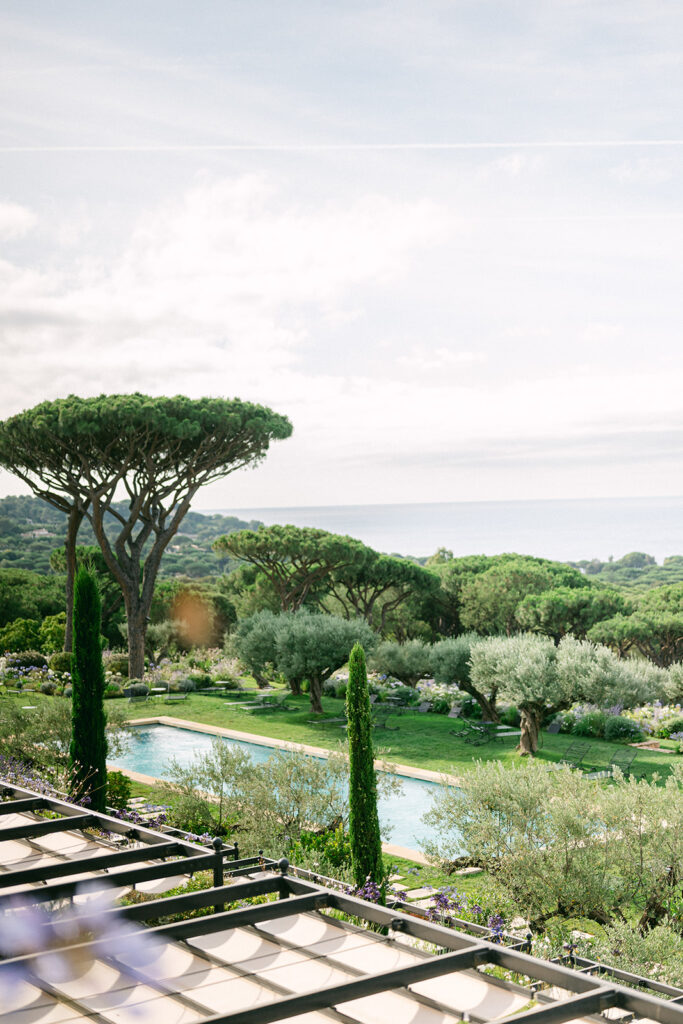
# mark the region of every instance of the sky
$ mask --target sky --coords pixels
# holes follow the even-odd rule
[[[196,509],[683,494],[683,259],[683,49],[683,6],[676,0],[396,0],[390,3],[299,0],[62,0],[0,1],[0,419],[52,398],[120,392],[236,397],[271,406],[294,423],[293,438],[275,444],[262,466],[228,476],[199,493]],[[0,495],[26,493],[16,479],[0,472]]]

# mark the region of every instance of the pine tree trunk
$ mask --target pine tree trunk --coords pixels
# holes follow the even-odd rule
[[[66,620],[64,650],[71,653],[73,649],[73,619],[74,583],[76,572],[76,543],[78,531],[83,518],[83,513],[73,507],[69,515],[65,545],[66,577]]]
[[[129,679],[142,679],[145,669],[145,654],[146,622],[145,618],[140,622],[138,617],[128,617],[128,643]]]
[[[100,635],[101,625],[101,611],[99,594],[95,577],[82,567],[76,576],[74,592],[72,689],[72,735],[69,753],[71,794],[80,801],[85,799],[94,810],[104,811],[106,804],[106,720],[103,703],[104,685],[104,673]]]
[[[346,706],[348,721],[349,765],[349,824],[353,874],[356,886],[362,888],[368,878],[379,887],[386,881],[382,855],[381,838],[377,808],[377,791],[372,740],[372,720],[366,671],[364,651],[360,644],[355,644],[350,656]]]

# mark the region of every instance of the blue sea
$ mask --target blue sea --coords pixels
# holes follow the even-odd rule
[[[645,551],[661,562],[664,557],[683,553],[683,497],[629,498],[364,505],[275,508],[221,509],[205,510],[261,521],[268,525],[279,523],[315,527],[357,538],[380,551],[421,557],[431,555],[441,546],[452,550],[455,556],[478,554],[492,555],[510,551],[564,561],[618,558],[631,551]]]

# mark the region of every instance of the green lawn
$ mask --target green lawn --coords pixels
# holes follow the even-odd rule
[[[438,714],[411,711],[389,718],[388,724],[399,728],[376,729],[375,744],[379,754],[394,762],[459,775],[477,760],[500,760],[512,764],[519,761],[513,738],[477,746],[468,744],[456,734],[462,728],[459,722]],[[162,699],[130,707],[130,718],[163,715],[328,749],[334,749],[346,736],[339,724],[321,725],[310,712],[308,697],[287,697],[287,703],[297,709],[290,711],[251,711],[233,706],[221,697],[190,694],[186,701],[168,704]],[[641,749],[633,768],[649,777],[655,772],[662,773],[676,760],[676,755]],[[544,732],[537,759],[551,762],[561,760],[567,748],[577,737],[566,735],[550,735]],[[589,767],[604,768],[615,753],[623,749],[623,745],[599,740],[580,740],[591,745]],[[344,715],[344,701],[328,697],[323,702],[325,713],[321,721]]]

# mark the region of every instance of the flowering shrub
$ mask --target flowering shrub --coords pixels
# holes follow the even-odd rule
[[[438,703],[445,707],[445,714],[453,704],[461,702],[464,696],[457,686],[453,684],[436,683],[433,679],[418,681],[416,688],[422,701],[430,700],[433,706]]]

